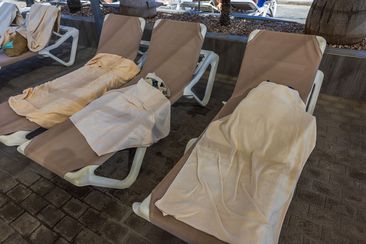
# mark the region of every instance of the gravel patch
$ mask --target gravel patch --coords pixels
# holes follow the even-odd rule
[[[253,30],[260,29],[293,33],[304,33],[305,25],[300,23],[292,22],[280,21],[262,20],[240,19],[232,19],[230,26],[221,26],[219,23],[219,16],[202,16],[195,14],[190,14],[186,13],[182,14],[178,14],[158,13],[155,17],[147,19],[147,23],[152,23],[158,19],[170,19],[184,21],[194,22],[198,22],[202,23],[206,25],[209,32],[215,32],[234,35],[249,35]],[[350,45],[329,45],[332,47],[345,49],[362,50],[366,50],[366,38],[361,42],[356,44]],[[82,11],[76,13],[70,14],[67,6],[62,6],[62,14],[67,14],[79,16],[92,16],[91,8],[87,7],[83,7]],[[118,11],[110,9],[104,8],[103,9],[104,14],[115,13]]]

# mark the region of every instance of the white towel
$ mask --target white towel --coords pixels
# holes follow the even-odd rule
[[[219,120],[212,122],[196,146],[185,164],[163,197],[154,204],[166,215],[170,215],[191,226],[214,236],[223,241],[230,243],[253,244],[273,244],[278,242],[281,226],[303,167],[315,145],[316,137],[316,122],[313,116],[305,112],[305,106],[297,92],[285,86],[267,82],[263,82],[249,93],[247,97],[240,103],[232,114]]]
[[[116,90],[112,90],[90,104],[82,110],[71,117],[71,120],[85,138],[90,146],[97,155],[101,156],[112,152],[116,152],[124,149],[144,146],[148,146],[167,136],[170,130],[170,101],[157,89],[148,84],[143,78],[137,84]]]

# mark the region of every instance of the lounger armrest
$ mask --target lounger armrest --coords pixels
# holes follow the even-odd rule
[[[184,96],[190,96],[196,99],[197,102],[202,106],[206,106],[211,96],[212,91],[216,75],[219,60],[219,56],[215,53],[211,51],[203,50],[201,52],[202,59],[200,63],[198,65],[196,69],[192,79],[189,85],[185,88],[184,92]],[[201,99],[194,93],[192,89],[200,80],[210,65],[211,67],[206,88],[205,93],[203,99]]]
[[[316,104],[319,96],[323,81],[324,77],[324,75],[322,71],[318,70],[316,74],[316,75],[313,86],[308,98],[307,102],[307,106],[306,111],[311,114],[313,114],[315,109]]]
[[[39,52],[40,55],[47,57],[49,57],[62,64],[66,66],[70,66],[74,64],[76,56],[79,34],[79,30],[75,28],[66,26],[60,26],[60,33],[54,33],[54,35],[58,37],[58,40],[53,44],[49,46],[48,46]],[[59,47],[69,39],[70,38],[72,38],[72,45],[70,53],[70,57],[68,61],[66,62],[57,57],[51,53],[51,51]]]

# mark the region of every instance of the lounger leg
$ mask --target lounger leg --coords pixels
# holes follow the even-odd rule
[[[31,132],[29,131],[19,131],[9,135],[1,135],[0,138],[0,142],[6,145],[7,146],[18,146],[23,144],[29,140],[26,139],[26,135],[27,135]]]
[[[146,147],[140,147],[142,148],[137,148],[132,165],[132,166],[128,175],[124,180],[118,180],[109,178],[95,175],[95,170],[100,166],[96,165],[93,165],[85,167],[75,172],[70,172],[65,174],[64,178],[68,181],[77,186],[84,186],[91,185],[101,187],[120,189],[124,189],[130,187],[135,181],[140,171],[144,156],[146,151]]]
[[[195,73],[194,77],[189,85],[185,88],[184,92],[184,96],[188,96],[192,97],[202,106],[206,106],[208,103],[210,99],[215,79],[219,60],[219,56],[213,52],[205,51],[203,51],[204,57],[204,58],[197,69]],[[198,82],[202,77],[206,70],[207,70],[208,66],[211,66],[210,72],[205,92],[203,99],[201,99],[193,92],[193,88]]]
[[[149,213],[151,197],[151,193],[147,198],[145,198],[143,202],[137,202],[133,203],[132,208],[135,214],[141,217],[150,222]]]

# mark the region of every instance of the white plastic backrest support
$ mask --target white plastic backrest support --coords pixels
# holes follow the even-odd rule
[[[153,28],[154,29],[160,24],[161,20],[162,19],[159,19],[155,21]]]
[[[325,39],[326,38],[324,38],[320,36],[316,36],[319,46],[320,50],[321,50],[322,54],[324,54],[327,43]]]
[[[203,24],[201,22],[200,26],[201,30],[201,35],[204,40],[205,38],[205,36],[207,32],[207,27]]]
[[[139,19],[141,28],[142,33],[143,32],[145,28],[146,23],[145,19],[140,17]]]
[[[249,36],[248,38],[248,42],[249,42],[254,39],[254,37],[262,30],[257,29],[253,31],[252,31]]]

